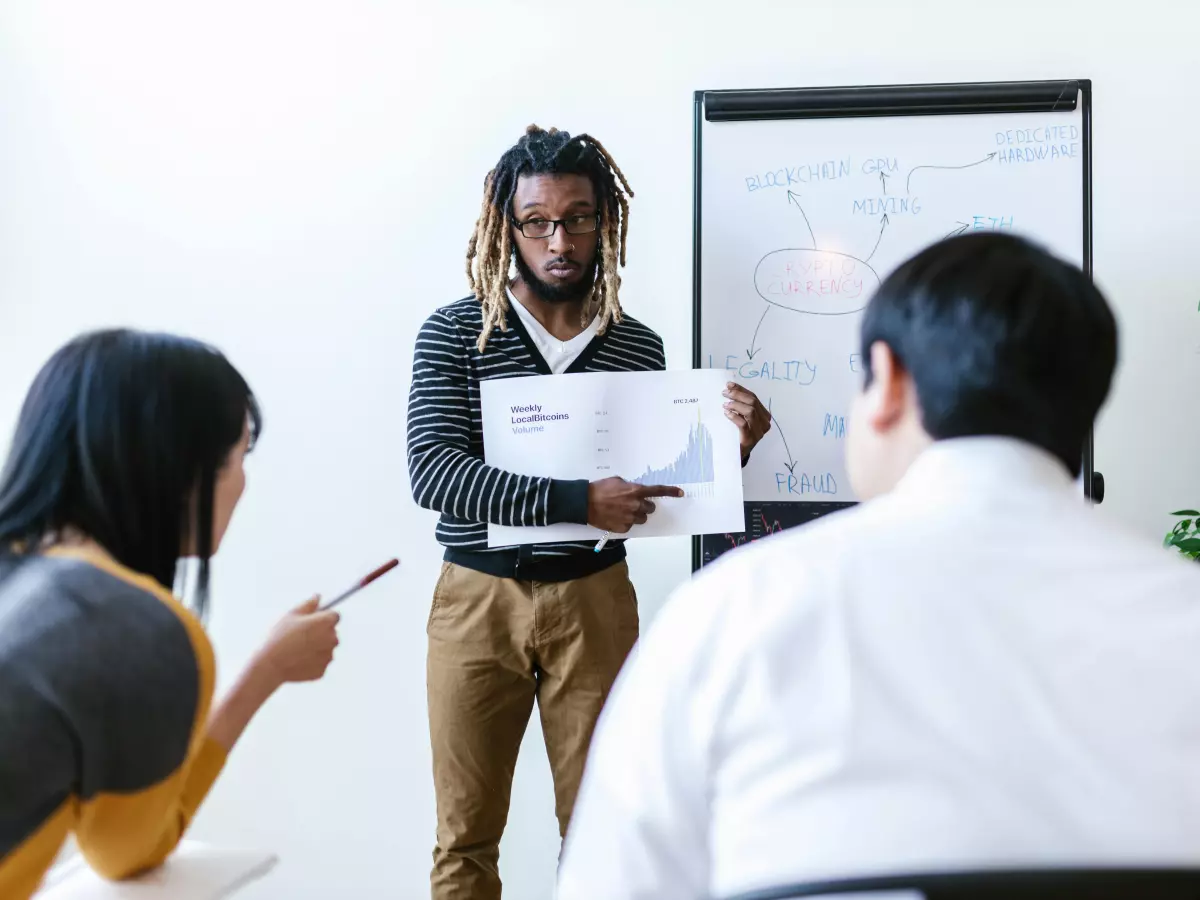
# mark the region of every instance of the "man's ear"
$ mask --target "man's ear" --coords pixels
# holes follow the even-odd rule
[[[866,420],[875,431],[889,431],[904,417],[909,389],[909,377],[889,346],[880,340],[870,346],[871,373],[872,379],[870,387],[866,391]]]

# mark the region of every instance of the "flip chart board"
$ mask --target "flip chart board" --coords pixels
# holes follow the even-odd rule
[[[857,502],[843,463],[849,405],[863,378],[858,336],[862,312],[883,278],[918,250],[946,237],[971,231],[1009,231],[1026,236],[1091,274],[1090,81],[1063,81],[697,92],[695,99],[694,240],[694,366],[719,370],[753,390],[771,410],[775,424],[744,470],[745,529],[741,534],[705,535],[694,541],[693,569],[745,542]],[[1085,494],[1096,494],[1089,439],[1083,482]]]

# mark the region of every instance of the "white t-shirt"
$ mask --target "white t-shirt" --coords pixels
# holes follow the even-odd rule
[[[1081,497],[1065,467],[1040,450],[1006,439],[971,438],[938,442],[922,454],[892,494],[726,555],[678,590],[645,633],[616,683],[596,731],[560,869],[559,900],[699,900],[799,882],[858,876],[1007,866],[1200,864],[1200,567],[1116,527]]]
[[[588,326],[577,336],[567,341],[562,341],[552,335],[516,297],[510,290],[508,294],[510,305],[516,312],[527,331],[549,366],[553,374],[563,374],[597,334],[598,317],[593,317]]]

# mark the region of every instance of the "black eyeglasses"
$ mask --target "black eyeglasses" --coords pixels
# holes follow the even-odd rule
[[[569,217],[565,219],[555,219],[535,218],[523,223],[514,219],[513,223],[526,238],[544,239],[551,237],[561,223],[567,234],[580,235],[594,232],[598,229],[600,220],[599,214],[589,214]]]

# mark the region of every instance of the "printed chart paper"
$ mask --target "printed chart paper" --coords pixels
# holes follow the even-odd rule
[[[726,374],[712,369],[631,373],[585,373],[488,380],[481,384],[485,461],[490,466],[522,475],[595,481],[616,475],[640,484],[680,486],[685,497],[655,499],[656,510],[644,525],[634,525],[622,538],[703,534],[744,528],[742,479],[738,429],[724,414]],[[590,526],[571,524],[529,527],[489,525],[489,547],[576,540],[599,539],[603,532]]]

